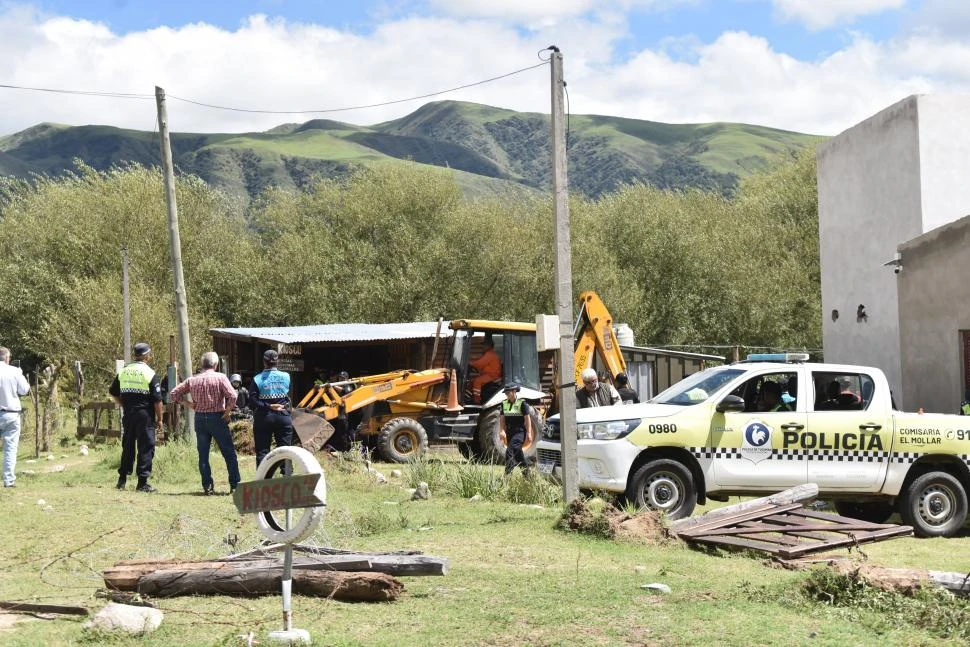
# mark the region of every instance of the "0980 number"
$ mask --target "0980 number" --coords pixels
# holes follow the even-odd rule
[[[648,433],[676,433],[677,429],[677,424],[649,424],[648,427]]]

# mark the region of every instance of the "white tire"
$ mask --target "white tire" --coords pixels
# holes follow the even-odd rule
[[[268,453],[258,467],[256,473],[256,481],[270,478],[278,472],[282,473],[286,461],[290,461],[292,468],[292,475],[311,474],[319,473],[320,477],[312,493],[325,503],[321,506],[293,509],[291,514],[295,517],[299,515],[295,522],[287,529],[285,522],[285,511],[264,511],[256,514],[258,527],[264,536],[271,541],[282,543],[297,543],[311,535],[325,514],[326,488],[324,473],[319,463],[311,453],[303,448],[292,446],[277,447]],[[278,514],[282,514],[282,520],[276,519]]]

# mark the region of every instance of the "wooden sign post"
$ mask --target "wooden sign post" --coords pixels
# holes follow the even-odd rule
[[[326,504],[326,489],[322,468],[311,453],[300,447],[278,447],[267,454],[257,469],[255,481],[239,483],[234,494],[234,503],[241,514],[254,513],[261,532],[268,540],[285,544],[284,564],[281,584],[284,627],[282,631],[269,632],[269,640],[286,644],[311,644],[310,636],[306,630],[293,628],[291,608],[293,545],[312,534],[322,519]],[[293,510],[302,510],[300,518],[293,523]],[[277,519],[273,512],[285,511],[284,519]]]

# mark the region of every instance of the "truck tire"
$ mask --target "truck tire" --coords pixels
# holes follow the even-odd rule
[[[893,507],[889,502],[873,501],[866,502],[844,501],[835,501],[834,506],[836,511],[839,515],[872,523],[881,524],[885,522],[890,518],[894,511]]]
[[[501,436],[500,417],[499,407],[494,407],[480,414],[477,435],[480,460],[485,463],[504,464],[507,441]],[[533,410],[530,416],[532,421],[533,437],[523,445],[523,453],[527,462],[531,465],[535,463],[538,439],[541,437],[542,423],[541,417]]]
[[[905,523],[913,527],[915,535],[919,537],[948,537],[956,533],[963,525],[966,520],[968,508],[967,495],[961,483],[953,476],[945,472],[933,471],[917,477],[908,487],[901,499],[899,511]]]
[[[310,452],[300,447],[290,446],[282,446],[274,449],[266,455],[256,470],[256,480],[272,478],[278,473],[283,474],[288,461],[291,465],[292,475],[320,473],[321,477],[314,490],[314,494],[324,502],[324,506],[312,507],[293,510],[294,523],[286,529],[284,512],[271,510],[259,512],[256,516],[258,528],[269,541],[297,543],[311,535],[325,514],[326,486],[323,470]],[[277,518],[276,514],[281,514],[282,518]]]
[[[626,495],[628,500],[641,507],[665,514],[668,519],[673,520],[688,517],[692,514],[697,502],[697,494],[692,475],[689,469],[678,461],[669,459],[656,459],[648,462],[637,469],[628,485]]]
[[[414,419],[403,417],[399,417],[390,420],[382,426],[378,436],[377,447],[383,458],[390,462],[399,463],[409,462],[424,455],[428,448],[428,438],[427,433],[423,426]]]

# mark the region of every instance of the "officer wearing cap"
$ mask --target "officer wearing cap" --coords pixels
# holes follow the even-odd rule
[[[501,406],[500,427],[506,438],[507,444],[505,459],[505,474],[510,475],[514,470],[516,466],[521,466],[524,474],[528,474],[528,465],[523,452],[523,446],[527,440],[533,438],[531,415],[533,411],[532,407],[524,400],[518,399],[519,385],[515,383],[509,383],[504,386],[503,390],[506,397]]]
[[[264,352],[263,357],[264,370],[253,378],[249,388],[249,407],[253,413],[254,441],[256,453],[256,463],[257,467],[269,452],[274,438],[277,447],[292,445],[293,428],[290,412],[290,374],[277,370],[278,352],[271,349]]]
[[[152,351],[147,343],[136,343],[133,348],[134,361],[126,365],[115,377],[109,389],[109,394],[123,408],[122,425],[122,452],[117,489],[125,489],[127,478],[135,467],[136,451],[137,447],[137,464],[136,473],[138,478],[137,491],[151,493],[157,490],[147,482],[151,474],[155,445],[156,429],[162,426],[163,406],[159,379],[148,363],[152,357]]]

